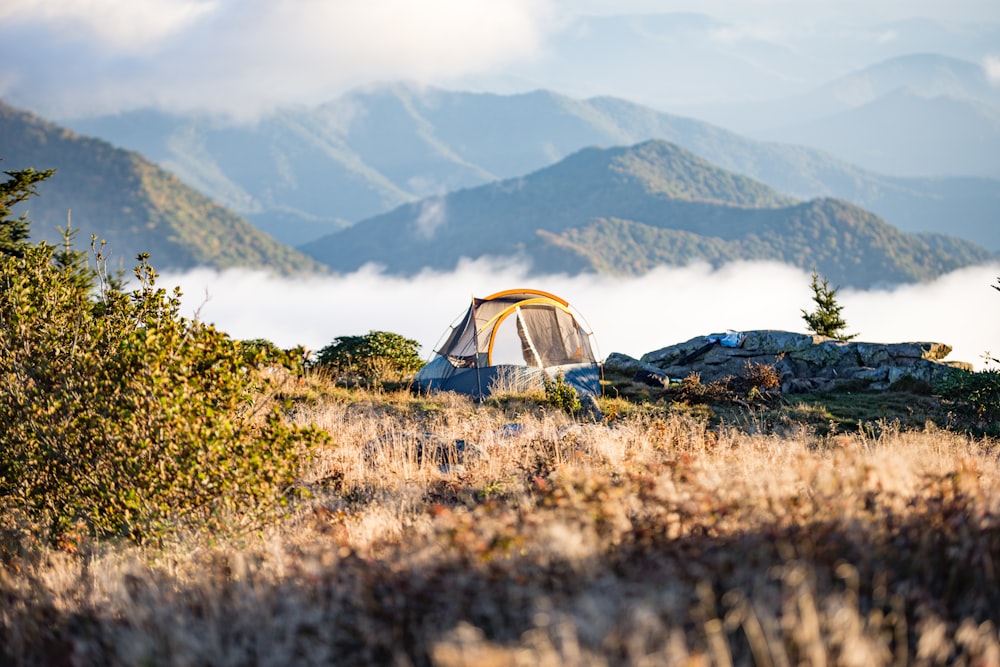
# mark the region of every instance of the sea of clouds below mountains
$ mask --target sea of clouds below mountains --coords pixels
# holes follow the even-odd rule
[[[635,356],[699,336],[730,330],[776,329],[805,332],[801,309],[813,310],[809,274],[789,266],[772,263],[734,263],[715,270],[705,264],[682,268],[660,268],[640,277],[619,278],[600,275],[529,276],[522,265],[477,260],[463,263],[453,272],[427,272],[411,278],[392,277],[370,267],[349,275],[293,279],[277,278],[260,272],[199,270],[160,276],[161,287],[179,286],[183,293],[183,315],[213,323],[237,339],[266,338],[285,348],[301,344],[316,351],[339,336],[386,329],[419,341],[422,355],[428,357],[452,322],[463,314],[472,296],[481,297],[508,288],[529,287],[559,294],[575,307],[594,331],[601,358],[615,351]],[[841,289],[837,296],[850,333],[859,333],[858,340],[873,342],[942,342],[954,347],[949,360],[967,361],[982,369],[987,351],[1000,357],[1000,293],[991,288],[1000,276],[999,263],[959,270],[931,282],[864,291]]]

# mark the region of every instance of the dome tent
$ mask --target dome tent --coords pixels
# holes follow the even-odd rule
[[[422,390],[455,391],[481,399],[501,387],[524,388],[541,384],[545,378],[554,379],[559,375],[581,395],[600,396],[600,365],[595,357],[591,343],[592,334],[581,325],[581,319],[565,300],[546,292],[529,289],[516,289],[499,292],[481,299],[473,297],[470,307],[446,335],[435,356],[416,376],[417,386]]]

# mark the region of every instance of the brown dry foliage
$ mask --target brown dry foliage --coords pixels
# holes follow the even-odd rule
[[[574,665],[751,664],[772,665],[999,664],[1000,471],[995,444],[937,430],[844,434],[750,435],[658,409],[620,415],[610,424],[580,424],[558,411],[510,412],[449,395],[367,394],[303,387],[295,419],[328,430],[334,443],[318,452],[302,482],[313,496],[261,535],[221,536],[213,544],[181,536],[156,548],[94,545],[85,552],[36,551],[8,561],[0,573],[0,662],[7,664],[225,664]]]
[[[778,396],[781,384],[781,374],[773,364],[765,364],[747,360],[742,374],[738,376],[729,375],[704,383],[699,373],[693,372],[679,382],[666,388],[665,395],[677,401],[699,404],[713,403],[718,404],[733,403],[746,404],[765,401]]]

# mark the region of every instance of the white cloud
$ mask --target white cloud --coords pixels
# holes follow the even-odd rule
[[[59,118],[152,105],[176,109],[201,109],[246,117],[289,100],[321,102],[349,87],[374,80],[430,80],[488,70],[533,54],[540,46],[550,17],[548,0],[422,0],[282,0],[7,0],[0,12],[0,58],[6,70],[18,72],[0,92],[8,101],[32,100],[31,107]]]
[[[983,66],[987,77],[991,84],[996,85],[1000,85],[1000,57],[988,57],[984,59]]]
[[[213,10],[217,3],[211,0],[8,0],[0,8],[0,22],[16,29],[43,29],[53,38],[84,43],[107,50],[117,50],[125,52],[144,51],[193,24]]]
[[[0,98],[57,120],[151,106],[178,111],[207,110],[249,120],[276,106],[322,103],[357,85],[402,80],[447,86],[492,81],[519,90],[541,87],[580,92],[579,75],[548,78],[518,72],[517,65],[544,61],[549,37],[581,14],[692,12],[707,14],[731,26],[716,36],[737,42],[747,38],[782,41],[809,33],[809,26],[831,21],[861,26],[889,19],[917,16],[955,20],[1000,21],[994,0],[920,0],[873,2],[820,0],[807,3],[788,0],[512,0],[268,0],[2,0],[0,10]],[[596,88],[586,94],[618,94],[647,100],[641,93]]]
[[[680,269],[662,268],[638,278],[610,278],[606,276],[569,276],[526,277],[522,266],[479,261],[463,263],[454,273],[426,273],[411,279],[385,276],[368,269],[347,276],[291,280],[271,278],[259,273],[198,271],[161,277],[162,286],[181,285],[187,316],[196,312],[237,338],[267,338],[282,346],[304,345],[316,351],[338,336],[362,334],[370,330],[389,330],[418,340],[426,357],[454,319],[463,313],[471,298],[514,287],[534,287],[561,295],[579,310],[594,331],[602,357],[616,351],[635,356],[702,335],[732,330],[775,329],[805,332],[800,310],[813,308],[808,274],[781,264],[737,263],[715,270],[703,265]],[[1000,273],[1000,265],[960,270],[929,284],[904,286],[891,291],[842,291],[837,294],[849,330],[869,342],[942,342],[954,347],[949,358],[981,365],[984,351],[1000,352],[1000,296],[989,287]]]
[[[885,44],[895,41],[899,38],[898,31],[891,29],[878,33],[875,38],[878,43]]]
[[[424,200],[421,204],[420,212],[416,221],[417,233],[421,238],[427,239],[431,239],[438,228],[445,223],[447,219],[446,208],[446,202],[444,197],[431,197]]]
[[[733,44],[743,41],[753,41],[778,42],[787,36],[785,32],[773,26],[767,25],[758,25],[742,24],[738,26],[730,25],[713,29],[710,34],[713,39],[723,43]]]

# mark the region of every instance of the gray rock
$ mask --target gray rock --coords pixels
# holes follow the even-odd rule
[[[889,344],[837,340],[821,336],[776,330],[747,331],[741,347],[727,347],[711,341],[720,334],[701,336],[647,353],[638,360],[622,355],[612,355],[615,366],[631,373],[638,372],[660,373],[679,379],[697,372],[705,383],[727,376],[744,376],[747,363],[773,365],[782,375],[782,391],[791,393],[852,387],[865,387],[881,391],[902,379],[909,378],[933,385],[953,373],[971,371],[971,363],[943,360],[953,349],[944,343],[928,342],[912,342]]]
[[[816,382],[810,379],[792,377],[792,378],[783,379],[781,387],[782,393],[808,393],[816,390]]]
[[[871,343],[856,343],[855,348],[857,351],[862,365],[869,367],[880,367],[892,364],[892,355],[888,346]]]
[[[848,378],[870,382],[882,382],[888,380],[889,371],[888,367],[860,367],[856,368],[847,368],[843,369],[841,375]]]
[[[656,374],[661,374],[663,369],[650,363],[638,360],[630,356],[620,353],[612,353],[603,363],[604,369],[619,372],[623,374],[630,375],[640,372],[646,372]]]

